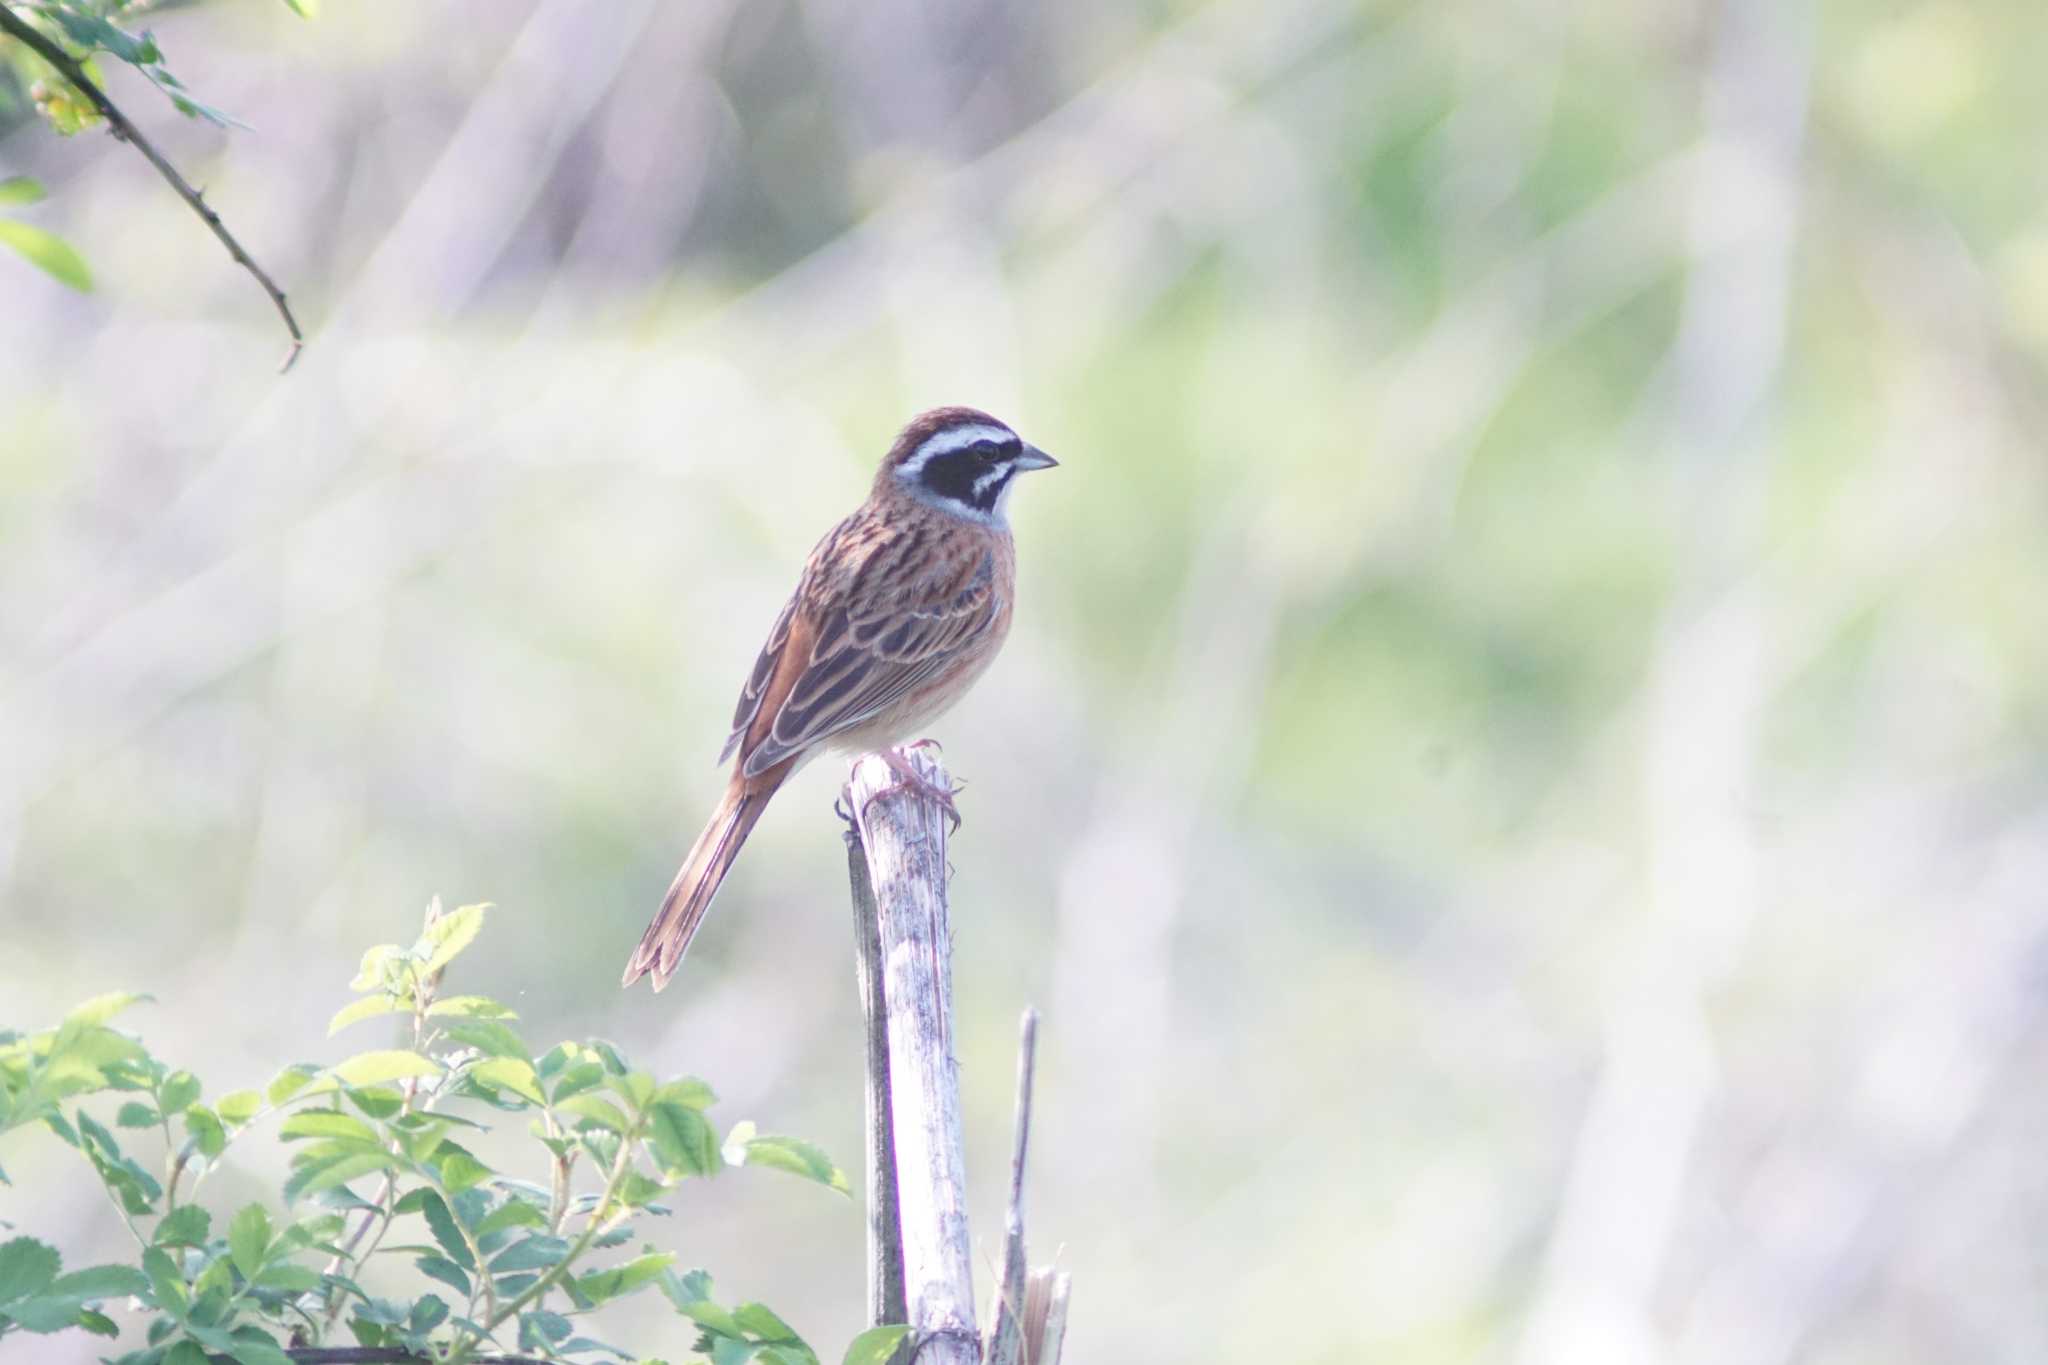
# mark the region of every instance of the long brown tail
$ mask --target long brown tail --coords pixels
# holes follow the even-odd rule
[[[656,992],[663,988],[678,966],[725,875],[788,769],[784,766],[747,781],[736,777],[691,849],[623,974],[622,985],[630,986],[643,975],[652,972]]]

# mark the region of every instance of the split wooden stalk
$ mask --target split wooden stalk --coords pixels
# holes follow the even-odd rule
[[[946,816],[931,795],[908,789],[882,759],[870,755],[854,765],[844,797],[853,825],[847,836],[859,976],[868,1042],[869,1305],[871,1326],[907,1321],[914,1330],[895,1360],[944,1365],[1059,1365],[1071,1279],[1051,1266],[1027,1268],[1022,1206],[1035,1070],[1037,1013],[1027,1007],[1021,1021],[1013,1150],[1002,1262],[994,1288],[985,1355],[975,1329],[956,1061],[952,1056],[950,942],[946,893]],[[920,745],[905,754],[912,767],[937,790],[951,783],[933,748]]]
[[[981,1355],[972,1306],[972,1270],[956,1064],[952,1056],[950,946],[946,899],[946,816],[937,803],[905,787],[883,760],[871,754],[854,764],[846,795],[862,845],[875,902],[883,1016],[886,1021],[887,1076],[906,1315],[918,1365],[979,1365]],[[931,746],[915,746],[905,753],[911,767],[936,788],[950,788],[950,780]]]

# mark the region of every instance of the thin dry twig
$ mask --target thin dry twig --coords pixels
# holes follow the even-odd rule
[[[233,259],[254,277],[273,303],[290,335],[291,345],[279,368],[280,375],[290,370],[304,346],[304,337],[283,291],[253,259],[204,200],[202,193],[191,186],[133,123],[84,71],[83,66],[45,35],[0,3],[0,29],[32,49],[84,95],[108,122],[113,135],[132,144],[187,203],[226,248]]]

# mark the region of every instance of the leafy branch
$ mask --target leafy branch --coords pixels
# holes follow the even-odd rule
[[[141,1311],[145,1342],[112,1365],[371,1365],[375,1362],[489,1365],[636,1357],[589,1334],[586,1325],[607,1302],[655,1286],[694,1327],[697,1349],[724,1361],[817,1365],[817,1356],[789,1325],[762,1304],[718,1305],[705,1272],[677,1273],[674,1253],[643,1244],[624,1260],[594,1264],[635,1239],[637,1218],[668,1213],[661,1201],[688,1181],[740,1164],[773,1166],[845,1192],[846,1177],[811,1144],[735,1125],[721,1141],[706,1118],[713,1092],[694,1077],[657,1081],[601,1040],[561,1043],[536,1056],[516,1031],[516,1014],[485,995],[443,995],[440,978],[483,928],[487,906],[442,911],[436,902],[416,943],[372,948],[352,985],[358,996],[332,1019],[331,1033],[381,1018],[405,1022],[401,1046],[360,1052],[327,1066],[290,1064],[262,1092],[241,1089],[207,1102],[199,1078],[167,1065],[109,1022],[144,998],[116,993],[82,1004],[54,1028],[27,1035],[0,1033],[0,1132],[39,1123],[86,1158],[136,1240],[137,1259],[63,1274],[57,1249],[26,1235],[0,1245],[0,1337],[77,1328],[112,1337],[123,1333],[108,1304],[122,1298]],[[219,1223],[197,1194],[227,1152],[271,1121],[292,1153],[281,1205],[250,1202]],[[546,1156],[541,1184],[492,1168],[469,1145],[497,1116],[524,1116]],[[365,1271],[401,1257],[435,1290],[385,1298],[364,1288]],[[124,1145],[123,1129],[162,1142],[162,1181]],[[859,1337],[845,1359],[879,1362],[882,1337]],[[104,1096],[114,1109],[111,1126],[90,1107]],[[374,1178],[376,1193],[364,1199],[350,1186]]]
[[[85,63],[0,0],[0,29],[36,54],[86,99],[107,122],[113,135],[135,147],[193,210],[239,264],[259,283],[281,318],[290,337],[290,347],[280,366],[280,374],[289,370],[304,346],[304,337],[283,291],[253,258],[204,199],[202,193],[189,184],[88,73]],[[46,3],[40,11],[65,29],[68,36],[91,47],[100,45],[142,70],[171,96],[181,110],[217,116],[185,97],[156,58],[153,39],[130,36],[100,16]]]

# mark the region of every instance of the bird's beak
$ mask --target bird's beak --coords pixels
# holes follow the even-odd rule
[[[1015,462],[1015,468],[1020,471],[1029,471],[1056,467],[1059,462],[1035,446],[1025,444]]]

